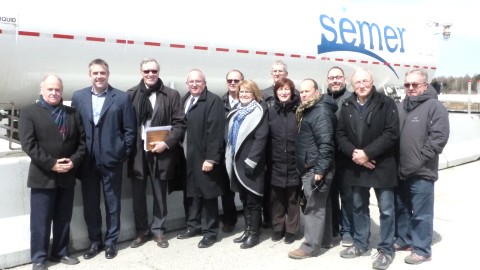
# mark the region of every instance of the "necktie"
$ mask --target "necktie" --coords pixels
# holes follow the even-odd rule
[[[186,113],[188,113],[194,104],[195,100],[195,99],[193,96],[190,100],[188,107],[186,111]]]

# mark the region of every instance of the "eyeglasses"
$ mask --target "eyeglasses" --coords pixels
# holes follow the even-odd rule
[[[143,70],[142,72],[146,75],[148,75],[150,73],[154,74],[154,75],[158,73],[158,70]]]
[[[234,83],[235,84],[239,83],[241,81],[237,79],[227,79],[227,82],[230,84]]]
[[[286,71],[282,70],[272,70],[272,73],[283,73]]]
[[[361,86],[362,84],[367,87],[371,85],[372,81],[368,80],[362,80],[364,81],[360,81],[354,82],[354,85],[357,87]]]
[[[198,84],[197,85],[204,83],[203,82],[205,81],[201,80],[191,80],[186,82],[190,85]]]
[[[408,89],[411,87],[415,89],[416,88],[420,86],[425,84],[425,82],[419,83],[413,82],[415,83],[405,83],[404,86],[407,90]]]
[[[337,76],[330,76],[326,78],[330,81],[334,81],[336,78],[336,80],[340,80],[344,78],[344,76],[339,75]]]
[[[250,91],[241,90],[240,92],[239,90],[239,94],[251,94],[254,92]]]

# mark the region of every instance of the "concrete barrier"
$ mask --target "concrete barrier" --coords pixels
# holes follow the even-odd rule
[[[29,157],[24,155],[12,157],[0,157],[0,196],[2,200],[0,207],[0,238],[4,244],[0,245],[0,269],[28,263],[30,262],[30,221],[29,217],[30,211],[30,189],[26,187],[28,168],[30,161]],[[88,238],[86,226],[83,217],[83,204],[81,194],[81,184],[78,180],[75,189],[75,194],[73,214],[71,225],[71,239],[69,248],[72,253],[81,250],[87,249],[90,243]],[[131,196],[131,184],[129,178],[124,178],[122,187],[121,216],[121,230],[119,238],[120,242],[134,238],[135,233]],[[168,218],[166,222],[166,226],[168,230],[173,230],[181,228],[185,226],[185,218],[183,206],[183,196],[182,192],[174,192],[168,196]],[[149,190],[149,213],[151,213],[152,199],[151,190]],[[103,197],[102,199],[102,215],[104,218]]]

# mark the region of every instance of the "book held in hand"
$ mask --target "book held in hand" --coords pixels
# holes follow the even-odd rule
[[[158,126],[156,127],[148,127],[144,129],[145,136],[144,137],[144,150],[146,151],[150,151],[155,147],[149,143],[153,142],[159,142],[164,141],[168,138],[169,134],[170,131],[172,127],[170,126]]]

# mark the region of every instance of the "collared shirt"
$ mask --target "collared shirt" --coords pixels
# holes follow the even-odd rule
[[[145,128],[150,127],[151,127],[151,123],[153,118],[153,114],[149,119],[146,120],[145,125],[142,125],[141,137],[143,141],[144,140],[146,139]],[[156,101],[157,100],[157,96],[155,92],[150,94],[149,99],[152,106],[152,111],[155,107]],[[147,89],[149,88],[146,84]]]
[[[234,108],[239,101],[237,100],[239,99],[235,99],[230,95],[228,95],[229,102],[230,106],[230,108]]]
[[[191,107],[197,102],[198,98],[199,97],[190,96],[190,97],[186,103],[184,104],[186,104],[185,109],[185,114],[187,114]]]
[[[99,94],[95,93],[93,86],[91,91],[92,95],[92,106],[93,120],[95,125],[97,125],[99,120],[102,109],[105,99],[108,89],[108,87],[106,90]]]

